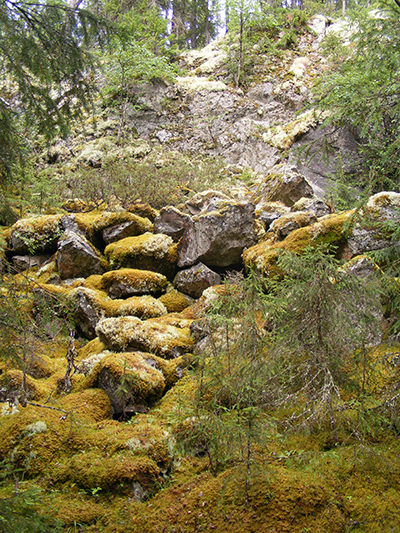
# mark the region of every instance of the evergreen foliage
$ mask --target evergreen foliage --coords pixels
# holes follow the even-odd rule
[[[400,67],[400,42],[399,7],[394,4],[380,4],[378,12],[360,9],[349,27],[351,45],[345,49],[341,46],[329,46],[329,55],[333,62],[335,69],[321,79],[317,85],[316,94],[319,108],[329,111],[325,124],[331,123],[338,126],[349,126],[358,136],[359,149],[364,161],[363,174],[357,178],[371,190],[399,190],[400,184],[400,119],[400,83],[398,74]]]
[[[0,4],[0,70],[2,79],[0,86],[0,177],[4,178],[9,175],[15,165],[21,157],[23,148],[27,149],[26,141],[28,135],[41,134],[50,139],[56,134],[66,134],[70,119],[80,115],[89,104],[94,78],[90,68],[93,63],[87,47],[91,37],[96,34],[97,42],[100,37],[97,20],[89,11],[72,9],[58,1],[48,1],[33,3],[22,0],[6,0]]]
[[[207,454],[211,470],[215,475],[223,466],[236,465],[245,472],[244,479],[245,497],[248,501],[248,491],[256,461],[254,452],[256,445],[265,446],[268,440],[270,422],[263,417],[263,413],[270,400],[267,393],[268,371],[268,362],[264,356],[266,335],[262,327],[266,300],[260,279],[252,274],[245,279],[240,275],[228,279],[220,296],[211,306],[204,327],[208,334],[206,348],[200,348],[195,361],[195,373],[196,387],[191,410],[177,433],[184,450],[197,454]]]
[[[379,307],[379,290],[373,276],[369,279],[361,279],[342,267],[325,245],[313,249],[308,249],[301,255],[285,252],[279,257],[278,265],[284,275],[283,279],[270,285],[274,300],[274,309],[271,316],[274,329],[270,355],[275,362],[276,389],[277,407],[289,413],[285,423],[290,428],[302,426],[311,432],[321,429],[330,433],[335,444],[339,441],[339,419],[345,417],[344,395],[353,395],[359,399],[369,394],[366,387],[367,371],[370,365],[368,346],[376,344],[378,337],[378,320],[376,311]],[[363,402],[357,403],[363,410],[358,416],[366,416]],[[357,432],[354,426],[351,431]]]

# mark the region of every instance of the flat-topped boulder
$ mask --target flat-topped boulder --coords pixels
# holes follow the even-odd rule
[[[146,233],[139,236],[126,238],[108,245],[105,249],[105,255],[109,262],[112,269],[128,268],[149,270],[168,275],[174,272],[176,260],[176,245],[170,235]]]
[[[102,289],[106,291],[111,298],[117,298],[117,299],[146,294],[155,294],[163,292],[167,284],[167,278],[162,274],[152,271],[127,268],[120,269],[107,272],[102,276],[99,285]]]
[[[12,251],[18,255],[40,253],[44,252],[53,253],[57,250],[57,242],[62,232],[60,221],[62,215],[46,215],[22,219],[16,222],[10,229],[11,234],[10,245]]]
[[[149,352],[164,358],[169,359],[176,357],[186,352],[190,352],[193,348],[193,340],[190,334],[189,327],[178,327],[153,321],[143,321],[138,318],[129,316],[129,317],[110,318],[102,320],[97,326],[96,332],[100,340],[110,350],[119,352],[121,351],[136,350]]]

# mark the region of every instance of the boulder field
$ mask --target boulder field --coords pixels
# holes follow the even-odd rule
[[[104,210],[69,212],[21,219],[2,233],[8,245],[4,252],[3,277],[25,294],[26,313],[40,325],[69,323],[69,341],[56,341],[57,334],[49,326],[45,333],[54,341],[51,349],[42,344],[25,353],[24,371],[3,361],[0,378],[0,406],[3,415],[0,436],[0,450],[3,456],[12,455],[16,465],[25,464],[29,476],[46,476],[58,487],[76,486],[84,491],[107,491],[136,502],[146,499],[168,476],[173,461],[171,420],[193,385],[186,371],[199,341],[198,323],[226,273],[233,270],[252,270],[263,276],[279,276],[276,261],[282,250],[300,253],[307,247],[325,243],[335,247],[336,254],[355,275],[365,276],[374,265],[362,254],[390,246],[392,233],[382,224],[399,219],[400,194],[388,192],[375,193],[361,209],[334,213],[329,204],[315,197],[305,178],[294,169],[280,168],[280,172],[268,177],[245,191],[240,200],[213,190],[198,194],[182,205],[163,208],[152,220],[125,210],[111,212]],[[95,502],[79,507],[77,493],[74,498],[77,517],[90,523],[90,515],[105,518],[105,510],[96,508]],[[59,516],[68,523],[71,512],[65,505]],[[13,289],[5,284],[2,297]],[[46,319],[45,309],[50,310],[51,319]],[[134,423],[120,424],[131,418]],[[74,329],[80,337],[74,340]]]

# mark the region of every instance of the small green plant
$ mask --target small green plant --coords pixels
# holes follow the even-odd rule
[[[185,451],[208,456],[211,471],[215,475],[223,468],[230,466],[237,466],[237,473],[242,479],[246,503],[249,503],[251,480],[257,468],[256,446],[264,446],[268,440],[271,424],[264,412],[269,400],[265,385],[268,380],[268,362],[265,358],[265,337],[262,327],[265,310],[265,300],[259,278],[251,274],[246,280],[241,276],[232,277],[226,282],[223,293],[210,309],[205,327],[209,333],[207,348],[201,351],[195,360],[195,373],[196,387],[191,408],[178,426],[177,433],[178,442]]]

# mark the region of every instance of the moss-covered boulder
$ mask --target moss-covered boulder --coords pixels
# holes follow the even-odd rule
[[[274,233],[278,240],[282,240],[287,237],[290,233],[296,229],[307,226],[313,223],[317,222],[317,218],[314,214],[307,211],[302,211],[285,214],[278,219],[274,221],[271,225],[269,229]]]
[[[170,289],[158,299],[167,309],[168,313],[179,313],[191,305],[193,302],[192,298],[180,292],[175,289]]]
[[[89,289],[82,286],[71,291],[69,298],[72,304],[73,312],[76,325],[80,332],[89,339],[96,337],[95,328],[99,321],[103,318],[126,316],[135,316],[144,319],[161,316],[167,313],[166,307],[157,299],[149,295],[135,296],[125,299],[110,299],[105,292],[97,290]]]
[[[109,244],[105,249],[105,255],[112,269],[128,268],[149,270],[161,273],[167,275],[171,275],[174,271],[177,258],[176,251],[176,246],[171,237],[161,234],[156,234],[146,233],[136,237],[131,237]]]
[[[283,249],[295,253],[301,253],[306,247],[319,244],[330,244],[334,245],[340,249],[344,248],[346,241],[347,224],[351,221],[351,217],[354,212],[349,211],[344,213],[336,215],[329,215],[320,219],[319,221],[309,226],[292,231],[283,241],[276,242],[274,236],[246,250],[243,254],[243,261],[247,269],[252,269],[266,276],[276,275],[279,274],[276,264],[279,254]]]
[[[41,216],[18,220],[11,228],[11,241],[10,243],[12,251],[18,254],[24,254],[28,253],[33,254],[39,252],[45,252],[54,253],[57,248],[57,242],[62,232],[60,223],[61,215],[50,215],[46,216]]]
[[[110,400],[114,414],[118,415],[123,414],[139,412],[146,412],[149,406],[155,402],[161,397],[165,387],[165,379],[163,373],[157,368],[155,363],[150,359],[151,364],[148,364],[145,354],[137,353],[111,353],[102,358],[93,369],[90,376],[93,381],[94,385],[105,391]]]
[[[167,284],[167,278],[160,273],[147,270],[143,270],[126,268],[120,268],[122,269],[110,271],[104,274],[99,282],[99,286],[107,291],[111,298],[125,298],[130,296],[134,296],[146,294],[155,294],[163,292]]]
[[[104,457],[97,451],[89,451],[83,454],[78,453],[64,462],[56,465],[52,470],[53,479],[59,483],[73,483],[86,490],[99,489],[114,491],[125,492],[132,497],[137,491],[137,483],[141,488],[142,494],[148,494],[160,480],[160,470],[156,463],[151,458],[134,456],[130,450]]]
[[[168,358],[174,358],[193,349],[193,340],[190,334],[189,326],[182,328],[167,324],[159,323],[152,320],[143,321],[135,317],[120,317],[101,320],[96,329],[97,334],[101,342],[103,342],[108,349],[119,352],[130,350],[138,350],[152,353],[161,357]]]
[[[95,388],[91,389],[87,389],[77,393],[68,394],[59,402],[59,406],[69,413],[80,420],[84,420],[94,422],[98,422],[109,419],[112,414],[111,404],[108,394],[100,388]]]

